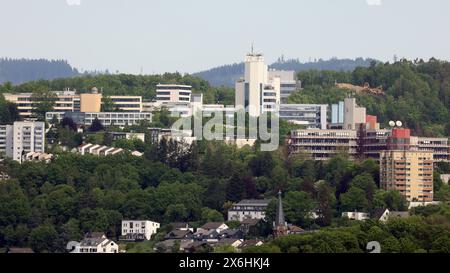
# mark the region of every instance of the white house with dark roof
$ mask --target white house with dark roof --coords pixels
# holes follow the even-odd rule
[[[265,199],[258,200],[256,199],[250,199],[246,200],[243,200],[238,203],[233,205],[228,211],[228,221],[239,221],[241,222],[246,219],[265,219],[265,212],[267,207],[271,200]]]
[[[206,233],[211,231],[215,231],[219,234],[223,231],[228,229],[229,227],[223,222],[209,222],[198,228],[196,233]]]
[[[84,239],[78,244],[74,245],[74,250],[70,253],[119,253],[119,246],[113,241],[109,239],[102,233],[92,233],[86,235]]]

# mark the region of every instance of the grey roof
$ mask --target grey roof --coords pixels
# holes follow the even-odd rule
[[[264,206],[268,206],[268,204],[272,201],[269,199],[244,199],[246,200],[242,200],[236,204],[234,205],[247,205]]]
[[[200,228],[203,229],[208,230],[220,228],[219,227],[224,224],[224,222],[209,222],[205,224]]]
[[[245,225],[252,226],[256,225],[262,220],[260,219],[256,219],[246,218],[248,219],[243,219],[245,220],[241,221],[241,225]]]
[[[281,196],[281,191],[279,191],[278,196],[278,202],[277,209],[276,213],[275,226],[285,226],[286,224],[284,214],[282,201]]]
[[[180,239],[184,238],[188,235],[192,234],[193,233],[189,230],[173,230],[167,234],[166,235],[164,238],[171,239]]]

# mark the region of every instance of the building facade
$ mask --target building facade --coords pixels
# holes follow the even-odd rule
[[[357,131],[353,130],[329,130],[312,129],[308,130],[296,130],[291,132],[289,143],[289,149],[291,153],[295,153],[304,152],[310,155],[315,160],[327,160],[341,153],[346,153],[353,159],[357,157],[358,147],[358,142]]]
[[[295,124],[305,125],[309,129],[327,129],[327,117],[328,105],[314,104],[280,104],[279,117]]]
[[[121,235],[129,240],[139,240],[141,239],[150,240],[153,234],[156,234],[158,229],[160,228],[160,223],[155,222],[147,220],[123,220],[122,222]]]
[[[65,117],[69,117],[78,125],[90,126],[96,118],[101,122],[103,126],[116,126],[137,125],[144,121],[152,122],[152,113],[146,112],[135,113],[131,112],[46,112],[46,121],[51,122],[55,116],[59,122]]]
[[[429,202],[433,201],[433,152],[426,152],[406,150],[381,151],[380,174],[380,180],[381,188],[387,190],[395,190],[400,192],[408,201],[419,202]]]
[[[158,84],[156,88],[156,101],[162,104],[177,103],[191,103],[192,86],[187,85],[165,84]]]
[[[78,94],[74,91],[67,90],[65,91],[53,91],[55,103],[54,102],[53,112],[87,112],[96,113],[101,111],[102,101],[103,95],[94,87],[91,92]],[[11,93],[4,93],[5,100],[16,104],[20,115],[23,118],[32,118],[33,110],[35,102],[33,97],[33,93],[19,93],[15,94]],[[125,112],[142,112],[143,110],[142,96],[111,96],[109,97],[118,111]]]
[[[280,78],[280,95],[281,103],[286,103],[289,96],[295,92],[301,89],[301,82],[297,79],[296,72],[294,71],[269,70],[268,73],[269,80],[273,80],[275,78]]]
[[[16,121],[13,125],[0,125],[0,150],[7,156],[18,162],[22,162],[27,154],[31,152],[41,153],[45,153],[45,122]]]
[[[242,200],[231,207],[228,211],[228,221],[239,221],[241,222],[246,219],[265,219],[265,212],[270,201],[271,200]]]
[[[245,60],[245,71],[244,78],[236,82],[235,89],[235,105],[237,111],[244,110],[249,113],[250,116],[258,117],[265,112],[275,112],[279,110],[280,98],[281,81],[280,77],[276,76],[269,78],[268,73],[268,67],[264,62],[264,58],[262,54],[257,54],[252,52],[246,55]]]

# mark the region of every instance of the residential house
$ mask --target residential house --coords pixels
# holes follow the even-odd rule
[[[226,238],[219,240],[219,242],[218,243],[214,245],[214,247],[227,246],[231,246],[237,249],[240,245],[241,246],[244,241],[243,239],[231,238]]]
[[[388,209],[376,209],[372,215],[372,219],[377,220],[383,222],[387,222],[389,218],[390,212]]]
[[[95,233],[87,234],[85,237],[79,244],[75,246],[75,249],[70,253],[119,253],[119,246],[113,241],[107,238],[104,233],[93,232]]]
[[[244,234],[242,230],[236,229],[227,229],[220,232],[219,237],[222,239],[242,239],[244,238]]]
[[[160,223],[155,222],[147,220],[123,220],[122,223],[121,240],[128,240],[135,241],[146,240],[150,240],[152,235],[157,233],[157,231],[160,227]]]
[[[164,240],[180,240],[185,239],[189,240],[193,238],[194,236],[193,232],[190,230],[180,230],[176,229],[171,231],[165,235]]]
[[[197,232],[204,233],[208,231],[214,230],[219,234],[220,232],[229,228],[224,222],[208,222],[201,227],[197,229]]]
[[[214,242],[218,242],[220,237],[220,233],[216,230],[215,229],[212,229],[208,230],[201,230],[194,233],[194,237],[193,238],[199,241]]]

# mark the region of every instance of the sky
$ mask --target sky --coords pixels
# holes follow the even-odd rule
[[[0,0],[0,57],[66,59],[73,66],[82,70],[108,70],[112,72],[147,74],[170,72],[193,73],[221,65],[241,62],[253,43],[255,50],[264,54],[268,63],[274,62],[281,54],[288,58],[298,58],[302,61],[314,59],[369,57],[391,62],[394,55],[411,59],[433,57],[450,60],[450,37],[449,33],[450,19],[450,1],[444,0],[220,0]]]

